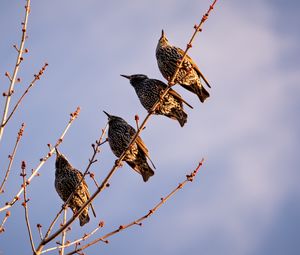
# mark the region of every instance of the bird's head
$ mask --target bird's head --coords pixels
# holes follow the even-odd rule
[[[120,117],[108,114],[106,111],[102,111],[107,115],[108,119],[108,124],[110,125],[112,123],[122,121],[120,122],[124,122],[125,121],[121,118]]]
[[[55,165],[56,169],[61,169],[67,167],[71,167],[70,163],[69,162],[65,156],[62,153],[61,154],[55,146],[56,154],[56,160]]]
[[[140,84],[143,81],[149,78],[146,75],[142,74],[127,75],[123,75],[121,74],[122,77],[129,79],[129,80],[131,84],[131,85],[135,86]]]
[[[169,45],[169,43],[167,37],[165,35],[164,30],[162,30],[162,33],[158,43],[159,43],[160,46],[165,46]]]

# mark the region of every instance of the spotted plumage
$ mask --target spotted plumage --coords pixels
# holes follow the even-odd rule
[[[159,99],[161,94],[168,87],[165,83],[159,80],[153,79],[149,79],[146,75],[142,74],[137,74],[133,75],[120,75],[130,80],[131,85],[133,86],[138,97],[141,103],[145,109],[149,112],[153,106]],[[166,116],[170,118],[176,119],[179,123],[182,128],[187,121],[187,115],[183,109],[183,102],[192,108],[177,92],[172,89],[170,89],[167,94],[164,98],[163,103],[159,105],[159,106],[155,112],[155,114],[158,114]]]
[[[208,87],[210,87],[208,82],[192,59],[187,55],[175,79],[175,83],[179,83],[183,87],[188,90],[197,95],[202,103],[209,97],[209,93],[203,86],[200,79],[204,80]],[[170,44],[163,31],[162,30],[162,35],[159,40],[157,45],[156,52],[156,56],[159,69],[165,79],[170,80],[174,74],[177,67],[182,58],[184,51],[181,49]]]
[[[65,203],[69,197],[75,189],[82,178],[83,174],[72,166],[64,155],[62,154],[56,149],[56,160],[55,165],[56,169],[55,174],[55,188],[58,194]],[[67,205],[72,209],[73,213],[79,210],[84,203],[88,200],[90,196],[87,184],[84,179],[77,189],[75,193]],[[80,227],[89,222],[90,218],[88,212],[88,208],[87,206],[79,216]],[[94,209],[91,204],[91,208],[95,217],[96,217]]]
[[[109,126],[108,133],[108,140],[110,147],[112,151],[116,157],[120,157],[123,152],[128,146],[132,138],[136,133],[135,129],[131,126],[123,119],[119,117],[115,116],[109,114],[104,111],[104,112],[108,117],[108,122]],[[144,181],[146,182],[150,177],[154,175],[154,172],[149,165],[146,158],[150,159],[149,156],[148,150],[145,145],[141,138],[138,136],[135,142],[127,152],[124,159],[131,168],[137,172],[142,175]]]

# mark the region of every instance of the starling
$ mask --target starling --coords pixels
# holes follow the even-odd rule
[[[120,157],[123,152],[128,146],[133,136],[135,135],[136,131],[133,127],[128,124],[125,120],[120,117],[111,115],[104,111],[104,112],[108,117],[108,122],[109,126],[108,133],[108,140],[110,147],[112,151],[116,157]],[[135,142],[127,152],[124,159],[131,168],[137,172],[142,175],[143,180],[146,182],[150,177],[154,175],[154,172],[148,164],[147,161],[147,157],[150,161],[148,150],[145,145],[141,138],[138,136]]]
[[[202,103],[209,97],[209,93],[203,86],[201,82],[201,77],[210,89],[210,86],[208,82],[192,59],[188,56],[187,54],[175,79],[175,83],[179,83],[183,87],[188,90],[197,95]],[[171,45],[168,41],[163,30],[162,35],[159,40],[157,45],[156,52],[156,56],[159,69],[165,79],[169,81],[172,77],[176,69],[178,64],[181,60],[184,53],[182,49]]]
[[[161,93],[167,88],[167,85],[163,82],[159,80],[153,79],[149,79],[146,75],[142,74],[136,74],[131,76],[125,75],[120,75],[130,80],[131,85],[133,86],[140,101],[144,108],[149,112],[153,106],[160,98]],[[187,115],[183,109],[183,102],[192,108],[177,92],[172,89],[170,89],[167,94],[164,98],[163,103],[159,105],[155,113],[156,114],[164,115],[170,118],[176,119],[179,123],[182,128],[187,121]]]
[[[82,180],[83,174],[72,166],[63,154],[61,154],[55,147],[56,151],[56,160],[55,165],[56,169],[55,176],[55,187],[58,194],[65,203],[69,197],[74,191],[78,184]],[[89,198],[90,196],[87,185],[84,178],[81,183],[78,187],[72,198],[69,201],[68,205],[72,210],[75,214],[81,207]],[[88,223],[90,219],[88,213],[88,208],[87,206],[79,216],[80,226],[82,226],[87,223]],[[96,215],[93,207],[91,203],[91,207],[94,215],[96,218]]]

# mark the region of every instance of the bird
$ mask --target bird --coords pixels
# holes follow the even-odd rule
[[[76,169],[70,164],[68,160],[63,154],[59,152],[55,146],[56,153],[56,157],[55,166],[56,169],[55,174],[55,188],[58,194],[63,201],[66,202],[72,193],[76,190],[72,198],[69,200],[68,205],[75,214],[90,197],[88,187],[84,179],[82,180],[83,175],[80,171]],[[87,206],[79,216],[80,227],[84,225],[90,221],[90,218],[88,212],[89,208]],[[90,206],[95,217],[96,217],[95,211],[91,203]],[[83,181],[80,183],[81,180]]]
[[[209,83],[191,57],[190,58],[187,54],[175,78],[174,82],[180,84],[184,88],[197,95],[202,103],[210,96],[209,93],[203,86],[201,79],[203,79],[207,86],[211,88]],[[156,49],[156,56],[158,67],[161,73],[166,80],[170,81],[174,74],[178,64],[179,64],[184,54],[183,50],[177,47],[170,44],[162,29],[162,34],[158,42]]]
[[[167,84],[159,80],[155,79],[151,79],[147,76],[143,74],[136,74],[132,75],[120,75],[128,79],[129,79],[130,83],[134,88],[137,95],[141,103],[145,109],[149,112],[155,103],[159,100],[162,93],[167,87]],[[187,121],[188,115],[184,112],[183,107],[183,102],[190,107],[194,108],[186,102],[176,91],[170,88],[163,101],[156,109],[154,113],[162,115],[178,121],[182,128]]]
[[[120,157],[121,155],[128,146],[131,140],[136,133],[136,130],[123,119],[120,117],[111,115],[104,111],[103,112],[107,115],[109,128],[108,131],[108,140],[110,147],[112,151],[116,157]],[[138,173],[141,174],[144,182],[147,182],[150,177],[154,175],[154,172],[147,162],[147,158],[150,160],[155,170],[155,167],[150,159],[148,150],[142,139],[138,136],[136,140],[131,147],[126,153],[124,160],[130,167]]]

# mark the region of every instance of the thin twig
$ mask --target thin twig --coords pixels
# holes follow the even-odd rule
[[[108,242],[107,238],[116,234],[135,225],[143,226],[142,225],[142,221],[146,220],[148,218],[153,214],[168,200],[177,192],[185,186],[188,182],[192,182],[198,172],[204,161],[204,159],[202,159],[199,163],[195,170],[190,174],[186,175],[186,179],[183,182],[179,183],[177,187],[172,190],[168,195],[162,198],[160,202],[153,207],[148,213],[136,220],[135,220],[128,224],[119,226],[118,228],[94,240],[79,248],[78,248],[71,252],[66,255],[69,255],[74,254],[79,252],[101,241],[107,243],[109,243]]]
[[[90,177],[94,182],[97,188],[99,188],[99,185],[96,179],[95,180],[95,176],[94,173],[90,173],[90,175],[89,173]]]
[[[10,211],[7,211],[5,216],[0,226],[0,233],[4,232],[5,230],[4,225],[10,215]]]
[[[137,115],[135,115],[135,119],[137,131],[139,128],[139,116]]]
[[[55,145],[55,147],[58,147],[62,142],[64,137],[74,120],[78,117],[80,110],[80,109],[81,108],[77,107],[76,111],[70,114],[71,116],[69,121],[63,132],[60,137],[57,141]],[[45,163],[53,154],[55,150],[56,149],[52,148],[45,157],[40,159],[40,162],[38,166],[32,171],[32,173],[28,179],[29,182],[31,182],[34,177],[38,174],[38,172],[40,169]],[[21,188],[11,201],[6,203],[6,205],[1,208],[0,207],[0,212],[7,209],[11,207],[19,200],[20,196],[23,192],[24,191],[24,187],[21,187]]]
[[[25,217],[26,224],[30,241],[31,247],[33,252],[35,252],[35,248],[33,240],[32,233],[30,225],[28,207],[27,203],[30,201],[27,198],[27,188],[26,190],[27,184],[28,186],[30,182],[26,180],[26,165],[25,161],[22,161],[21,167],[22,171],[20,175],[21,175],[23,179],[23,183],[22,185],[24,192],[23,191],[23,196],[24,202],[23,200],[22,206],[24,207]]]
[[[52,229],[54,226],[57,220],[64,209],[62,207],[61,209],[57,214],[53,221],[51,223],[46,233],[44,238],[41,239],[41,241],[42,241],[48,237],[52,230]]]
[[[34,75],[34,78],[29,85],[17,102],[14,107],[13,109],[5,121],[2,125],[5,126],[15,112],[19,106],[21,102],[25,96],[29,91],[35,84],[36,81],[40,79],[40,78],[43,74],[45,70],[48,65],[46,62],[43,67],[40,69],[39,73]]]
[[[37,226],[40,238],[42,241],[43,237],[42,230],[41,231],[42,225],[41,224],[37,224]]]
[[[27,29],[28,18],[30,11],[30,0],[26,1],[25,11],[25,15],[24,20],[22,23],[22,35],[20,44],[19,48],[16,47],[18,54],[16,62],[14,69],[13,75],[14,76],[10,77],[9,76],[10,84],[7,94],[6,92],[6,100],[2,118],[0,126],[0,142],[1,140],[3,135],[4,129],[4,125],[3,125],[6,121],[7,116],[9,108],[11,98],[19,69],[21,63],[23,59],[22,54],[23,56],[24,50],[25,41],[27,37],[26,33]]]
[[[98,230],[104,226],[104,222],[102,220],[97,227],[89,233],[88,234],[84,234],[84,236],[78,239],[77,239],[72,242],[67,242],[63,245],[55,247],[49,248],[41,252],[41,254],[52,251],[58,249],[65,248],[69,247],[73,245],[79,245],[81,241],[85,241],[86,240],[96,233]]]
[[[22,123],[20,130],[19,130],[15,145],[14,146],[13,151],[9,156],[9,162],[4,179],[3,180],[0,187],[0,194],[4,192],[4,187],[5,183],[8,179],[12,165],[14,160],[18,145],[20,141],[24,131],[25,125],[26,124]]]
[[[62,240],[61,245],[62,243],[61,248],[59,252],[59,255],[64,255],[65,242],[66,236],[66,232],[68,231],[64,230],[62,233]],[[63,226],[66,222],[67,214],[67,208],[64,209]]]
[[[67,223],[54,233],[50,236],[44,239],[39,245],[35,254],[40,254],[44,246],[58,236],[65,229],[71,225],[87,206],[91,204],[96,197],[107,187],[109,186],[108,183],[111,178],[116,171],[121,165],[121,163],[125,157],[127,152],[135,142],[137,138],[144,128],[147,122],[151,116],[155,111],[168,92],[171,87],[175,84],[174,82],[176,78],[177,74],[183,63],[188,51],[191,47],[193,41],[197,32],[200,32],[203,24],[207,19],[210,12],[214,7],[214,6],[217,1],[218,0],[214,0],[213,4],[211,5],[209,9],[202,18],[198,26],[195,26],[195,31],[188,43],[185,51],[180,62],[177,67],[172,77],[168,83],[167,87],[160,96],[160,97],[157,101],[152,107],[142,123],[137,131],[131,140],[127,147],[116,161],[114,165],[100,186],[82,206],[67,222]]]

